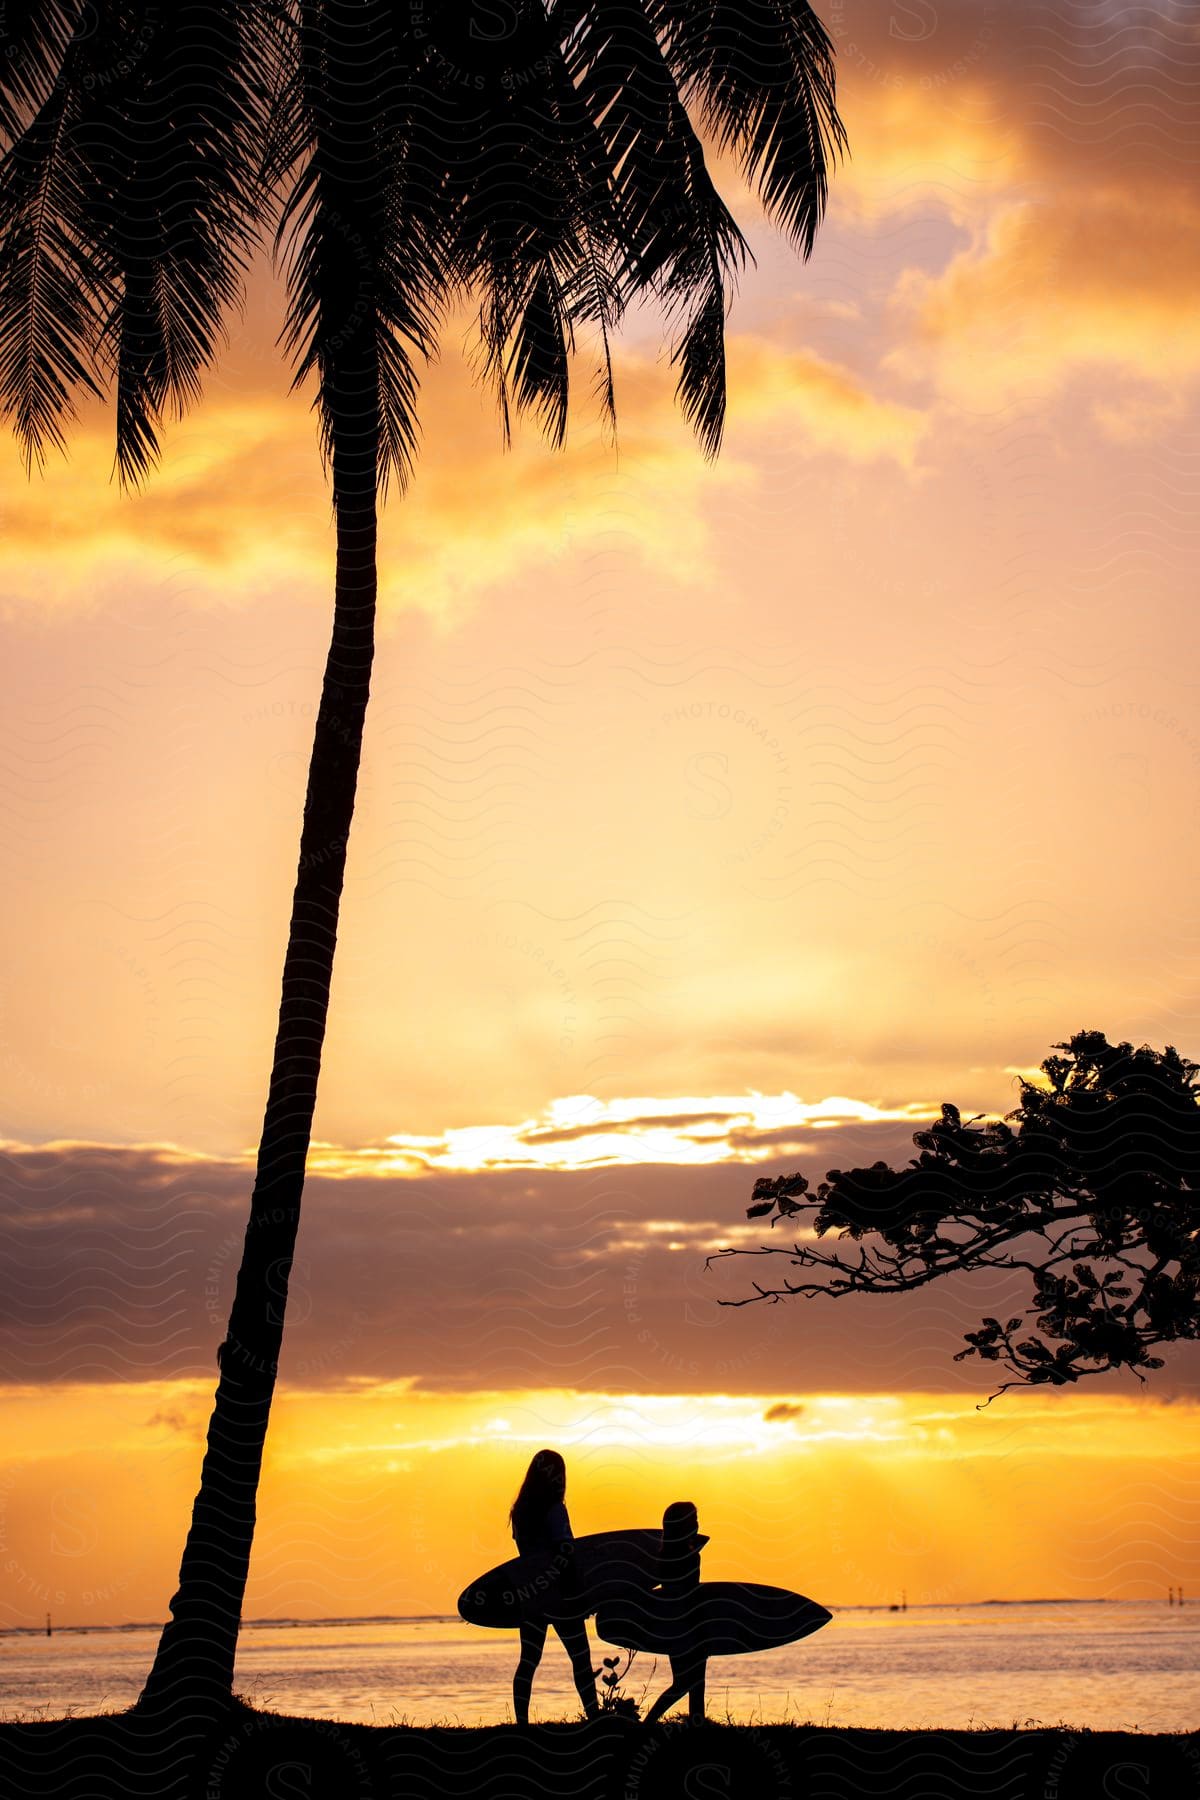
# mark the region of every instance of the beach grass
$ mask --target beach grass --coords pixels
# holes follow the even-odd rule
[[[1067,1726],[914,1731],[832,1728],[822,1724],[665,1723],[652,1729],[616,1718],[526,1726],[409,1725],[398,1708],[395,1723],[370,1725],[291,1717],[236,1704],[218,1728],[190,1743],[131,1712],[56,1719],[37,1717],[0,1723],[0,1792],[6,1800],[126,1800],[167,1800],[262,1800],[274,1796],[313,1800],[557,1800],[849,1800],[870,1794],[916,1800],[1097,1800],[1106,1794],[1200,1800],[1200,1735],[1142,1735],[1071,1729]]]

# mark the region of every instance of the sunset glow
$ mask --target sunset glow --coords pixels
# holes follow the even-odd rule
[[[407,1384],[351,1381],[339,1390],[289,1388],[273,1421],[247,1617],[448,1612],[464,1584],[509,1553],[505,1513],[525,1462],[544,1441],[560,1445],[572,1471],[568,1498],[577,1531],[655,1523],[669,1499],[695,1498],[707,1533],[709,1579],[756,1579],[821,1590],[839,1604],[886,1604],[905,1587],[912,1602],[1063,1595],[1134,1598],[1200,1580],[1195,1535],[1182,1542],[1176,1528],[1195,1506],[1197,1408],[1136,1399],[1023,1400],[1016,1409],[977,1412],[973,1397],[938,1395],[624,1395],[540,1389],[451,1395],[414,1390]],[[75,1622],[155,1618],[171,1580],[212,1389],[191,1382],[13,1391],[7,1403],[21,1454],[9,1462],[0,1500],[8,1624],[38,1623],[47,1604]],[[1065,1552],[1048,1494],[1072,1493],[1073,1533]]]
[[[808,1104],[787,1093],[772,1095],[615,1099],[605,1102],[586,1094],[553,1100],[540,1118],[514,1126],[455,1127],[435,1137],[391,1136],[383,1149],[340,1150],[330,1145],[316,1145],[309,1166],[327,1175],[370,1173],[388,1177],[436,1169],[459,1172],[522,1168],[575,1169],[626,1164],[700,1164],[767,1161],[787,1152],[800,1154],[812,1148],[808,1133],[848,1123],[917,1122],[937,1115],[939,1109],[919,1102],[890,1110],[839,1095]],[[794,1139],[784,1142],[793,1127]]]
[[[1029,1597],[1160,1598],[1173,1583],[1200,1590],[1200,1360],[1190,1344],[1153,1375],[989,1399],[995,1368],[954,1358],[981,1317],[1026,1305],[1027,1271],[907,1295],[744,1305],[760,1265],[714,1254],[786,1241],[745,1214],[758,1176],[902,1160],[945,1100],[968,1116],[1006,1114],[1053,1045],[1083,1026],[1200,1057],[1200,738],[1194,524],[1200,379],[1200,31],[1182,6],[922,6],[829,3],[851,146],[810,264],[784,245],[721,157],[713,163],[754,250],[729,321],[729,421],[721,457],[706,462],[680,412],[658,318],[634,309],[617,350],[617,444],[600,423],[584,343],[563,453],[523,426],[505,451],[492,397],[475,382],[477,319],[456,316],[423,380],[418,470],[381,520],[380,630],[312,1147],[247,1598],[248,1618],[447,1613],[469,1579],[510,1554],[506,1513],[533,1449],[563,1451],[575,1531],[657,1524],[670,1500],[697,1501],[710,1577],[784,1583],[844,1605]],[[161,1620],[174,1588],[238,1265],[262,1116],[335,568],[329,492],[310,413],[277,348],[281,292],[264,256],[201,404],[166,430],[162,465],[136,495],[112,482],[112,412],[85,407],[69,455],[28,479],[11,442],[0,460],[0,776],[11,910],[0,982],[0,1347],[7,1427],[0,1459],[0,1626]]]

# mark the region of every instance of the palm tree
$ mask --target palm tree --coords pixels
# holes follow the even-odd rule
[[[828,163],[843,144],[829,39],[805,0],[177,0],[170,9],[108,0],[9,0],[0,96],[0,395],[29,464],[63,442],[76,395],[116,393],[116,462],[121,481],[137,485],[154,467],[163,419],[194,402],[260,236],[272,231],[289,292],[284,344],[299,383],[311,383],[333,494],[336,540],[334,623],[311,758],[274,1056],[244,1248],[178,1590],[140,1704],[212,1717],[229,1698],[267,1428],[316,1094],[373,651],[378,499],[392,478],[403,488],[414,460],[419,370],[449,312],[469,299],[478,305],[484,368],[496,388],[506,434],[514,411],[532,410],[557,445],[565,436],[570,365],[578,332],[594,343],[603,411],[615,415],[610,339],[630,299],[656,297],[671,320],[679,399],[709,455],[720,447],[725,407],[724,326],[730,289],[748,249],[706,166],[700,128],[754,180],[766,210],[807,256],[826,201]]]

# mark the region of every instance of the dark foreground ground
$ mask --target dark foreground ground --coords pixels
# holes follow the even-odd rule
[[[192,1760],[132,1715],[0,1725],[0,1792],[6,1800],[111,1800],[152,1796],[196,1800],[445,1800],[459,1795],[484,1800],[786,1800],[848,1800],[874,1795],[929,1800],[1200,1800],[1200,1735],[1142,1736],[1067,1731],[890,1732],[794,1726],[670,1725],[653,1729],[614,1720],[531,1728],[373,1727],[290,1718],[238,1708]]]

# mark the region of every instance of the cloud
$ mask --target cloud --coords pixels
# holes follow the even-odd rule
[[[971,416],[1046,408],[1078,377],[1099,386],[1091,417],[1106,438],[1143,443],[1177,423],[1180,385],[1200,375],[1200,334],[1193,301],[1199,271],[1200,45],[1192,8],[1168,0],[1136,9],[1105,3],[1052,16],[1034,0],[962,0],[950,7],[923,0],[832,0],[823,15],[837,48],[840,92],[853,152],[832,183],[830,219],[822,249],[865,293],[876,287],[894,241],[911,247],[882,330],[893,339],[883,372],[922,383],[940,405]]]
[[[919,412],[872,396],[847,371],[806,353],[745,334],[730,341],[731,414],[743,429],[739,449],[707,463],[675,404],[670,360],[626,349],[618,362],[619,456],[601,429],[581,354],[568,452],[554,452],[528,423],[518,427],[511,450],[502,450],[493,399],[473,384],[465,360],[451,352],[427,371],[422,391],[423,449],[410,491],[386,504],[380,531],[380,604],[383,621],[416,611],[447,624],[467,605],[533,569],[593,556],[619,533],[657,579],[696,589],[714,580],[709,501],[714,493],[753,485],[754,431],[786,421],[798,452],[910,464],[923,427]],[[89,610],[111,603],[132,586],[168,589],[178,603],[219,608],[247,604],[282,590],[312,605],[331,599],[334,549],[329,488],[318,459],[313,423],[300,399],[258,384],[235,394],[219,383],[184,421],[165,430],[163,460],[139,493],[123,494],[112,480],[112,414],[94,405],[84,409],[67,458],[27,482],[14,454],[0,484],[5,530],[0,560],[0,610]]]
[[[395,1134],[381,1147],[342,1150],[332,1145],[316,1146],[309,1166],[325,1174],[407,1175],[419,1170],[476,1171],[511,1169],[560,1169],[666,1163],[698,1165],[732,1161],[758,1162],[777,1155],[809,1149],[805,1133],[850,1123],[915,1122],[938,1116],[939,1107],[923,1101],[888,1109],[840,1095],[809,1103],[787,1092],[776,1095],[723,1096],[666,1102],[649,1097],[602,1100],[586,1094],[553,1100],[540,1118],[520,1124],[451,1128],[436,1136]]]
[[[910,178],[937,177],[994,185],[1035,170],[1069,180],[1081,172],[1093,179],[1121,169],[1136,178],[1182,170],[1195,155],[1200,44],[1190,0],[1159,0],[1134,8],[1115,0],[1050,15],[1039,0],[955,0],[954,6],[914,0],[828,0],[821,13],[837,50],[840,103],[850,132],[851,156],[833,183],[834,208],[840,191],[908,170]]]
[[[957,255],[939,275],[910,271],[896,288],[895,305],[910,321],[911,337],[885,360],[892,371],[931,382],[941,398],[970,411],[1041,406],[1078,374],[1135,383],[1138,390],[1127,402],[1106,386],[1094,416],[1115,438],[1142,435],[1177,416],[1177,386],[1200,376],[1200,324],[1193,299],[1200,280],[1200,203],[1177,194],[1142,195],[1129,188],[1101,186],[1089,192],[1069,191],[1051,200],[1013,204],[996,211],[980,243]]]
[[[787,1422],[802,1417],[807,1409],[803,1404],[790,1402],[779,1402],[770,1406],[762,1415],[766,1423]]]
[[[876,395],[849,370],[805,350],[791,350],[762,337],[733,336],[729,344],[731,431],[739,445],[753,428],[765,422],[778,426],[787,422],[795,432],[790,445],[799,455],[840,455],[855,463],[889,460],[910,469],[931,421],[921,409]]]
[[[753,1259],[705,1259],[723,1247],[787,1249],[790,1239],[744,1216],[754,1175],[894,1161],[912,1154],[911,1120],[845,1118],[832,1125],[811,1155],[752,1164],[649,1165],[633,1162],[578,1170],[508,1169],[384,1178],[352,1172],[309,1174],[292,1278],[280,1378],[287,1387],[352,1391],[356,1383],[401,1382],[414,1391],[560,1387],[611,1393],[756,1393],[952,1390],[980,1397],[988,1391],[986,1370],[952,1361],[983,1312],[1009,1316],[1028,1302],[1024,1272],[939,1283],[917,1296],[722,1306],[752,1295]],[[243,1245],[253,1162],[190,1157],[172,1146],[6,1145],[0,1166],[0,1380],[10,1383],[213,1381]],[[1200,1351],[1174,1354],[1155,1394],[1186,1388]],[[170,1428],[171,1401],[157,1401],[158,1427]],[[773,1281],[789,1270],[783,1258],[769,1267]]]
[[[195,1420],[191,1418],[179,1407],[157,1409],[146,1421],[146,1429],[161,1428],[173,1433],[191,1432],[194,1428]]]
[[[0,567],[0,604],[11,612],[30,605],[88,611],[136,584],[170,588],[177,599],[214,607],[250,604],[263,593],[286,590],[310,603],[327,603],[332,593],[333,539],[329,485],[320,465],[312,420],[300,398],[254,385],[235,394],[217,383],[186,420],[165,430],[163,459],[140,493],[124,494],[112,483],[112,414],[94,406],[84,410],[65,462],[56,460],[28,483],[14,453],[0,488],[6,528]],[[570,457],[549,450],[532,427],[520,430],[511,453],[504,454],[491,398],[475,389],[460,358],[450,356],[427,371],[421,401],[425,447],[411,490],[384,508],[380,539],[380,603],[384,618],[416,610],[447,621],[464,602],[532,567],[586,551],[613,529],[614,517],[660,579],[703,581],[707,533],[699,495],[707,488],[741,478],[733,462],[714,473],[672,412],[666,372],[634,362],[625,397],[634,401],[619,463],[603,439],[586,396],[579,396]]]
[[[684,1142],[694,1141],[692,1134],[702,1127],[720,1128],[729,1121],[730,1113],[723,1111],[697,1111],[693,1112],[679,1111],[663,1114],[650,1113],[641,1117],[613,1119],[616,1130],[680,1132]],[[526,1142],[539,1145],[564,1144],[596,1137],[596,1124],[587,1124],[542,1129],[534,1128],[526,1132]],[[581,1104],[589,1111],[602,1105],[588,1096],[581,1096]]]

